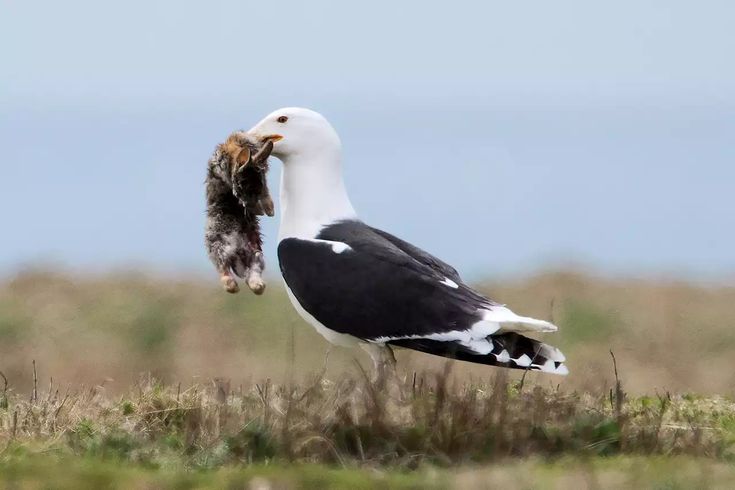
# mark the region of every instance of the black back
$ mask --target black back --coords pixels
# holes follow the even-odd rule
[[[497,304],[462,284],[456,270],[422,250],[399,239],[356,220],[348,220],[327,227],[313,240],[289,238],[280,241],[278,249],[279,263],[285,281],[303,308],[329,329],[363,339],[394,338],[427,335],[455,330],[465,330],[481,319],[478,309]],[[318,240],[346,243],[351,249],[336,254],[330,243]],[[457,283],[457,288],[441,283],[448,278]]]

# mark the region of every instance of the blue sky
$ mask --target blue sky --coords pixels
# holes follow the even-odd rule
[[[340,133],[344,142],[347,185],[362,218],[418,244],[454,264],[468,277],[523,273],[572,262],[610,273],[675,274],[693,277],[732,276],[735,271],[735,147],[735,32],[735,4],[728,2],[484,2],[371,2],[358,5],[348,2],[5,2],[1,6],[0,37],[3,71],[0,84],[0,272],[38,263],[59,263],[70,269],[117,269],[129,266],[210,272],[202,244],[204,168],[213,146],[235,128],[246,128],[278,106],[302,105],[324,112]],[[277,220],[264,223],[271,270],[277,270],[274,250]],[[277,163],[270,178],[275,192],[280,169]]]

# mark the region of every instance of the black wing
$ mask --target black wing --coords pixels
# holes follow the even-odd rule
[[[428,266],[447,277],[457,282],[461,281],[459,274],[453,267],[423,250],[387,232],[371,227],[371,230],[387,240],[407,254],[416,260]]]
[[[484,297],[462,283],[454,269],[416,247],[357,221],[345,221],[327,227],[313,240],[286,238],[279,243],[278,252],[280,267],[287,285],[302,307],[327,328],[365,340],[382,342],[430,353],[477,363],[565,374],[564,357],[558,349],[518,334],[508,327],[523,325],[520,331],[552,331],[556,328],[547,322],[518,316],[506,308]]]
[[[328,227],[314,240],[288,238],[281,241],[278,248],[279,262],[285,281],[303,308],[328,328],[341,333],[347,333],[362,339],[399,338],[468,329],[483,318],[479,310],[496,304],[461,283],[455,270],[422,250],[357,221],[344,221]],[[350,248],[337,253],[332,243],[346,244]]]

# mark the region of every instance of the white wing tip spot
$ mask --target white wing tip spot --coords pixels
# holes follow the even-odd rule
[[[568,375],[569,373],[569,371],[566,365],[562,364],[559,366],[558,366],[554,372],[559,375]]]
[[[489,339],[479,339],[475,340],[471,340],[470,342],[462,343],[472,350],[477,354],[482,355],[487,355],[491,353],[493,348],[493,342]]]
[[[440,281],[440,283],[452,288],[456,289],[459,287],[457,283],[447,277],[444,277],[446,278],[442,281]]]
[[[526,367],[531,365],[531,359],[528,355],[524,354],[519,357],[520,358],[514,359],[514,361],[518,366]]]
[[[557,365],[557,362],[553,361],[554,360],[549,359],[542,365],[538,366],[540,371],[553,374],[562,375],[566,375],[570,373],[566,365],[562,364]]]
[[[317,239],[316,238],[308,240],[315,243],[323,244],[331,246],[332,251],[337,254],[340,254],[347,250],[352,250],[352,248],[349,244],[342,242],[329,240]]]
[[[553,360],[549,359],[544,364],[539,366],[539,369],[543,372],[554,373],[556,370],[556,366]]]
[[[339,242],[334,242],[332,245],[332,251],[337,254],[340,254],[347,250],[351,250],[351,248],[347,243]]]

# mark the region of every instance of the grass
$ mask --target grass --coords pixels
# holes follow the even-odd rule
[[[511,461],[506,464],[482,468],[472,468],[459,471],[450,482],[451,486],[457,488],[551,489],[647,489],[675,490],[704,489],[731,489],[735,481],[735,469],[732,465],[700,458],[673,456],[664,457],[616,456],[617,457],[589,459],[565,458],[550,462],[536,460],[522,461]]]
[[[228,295],[220,290],[216,277],[209,281],[190,278],[164,278],[129,272],[112,275],[80,276],[46,270],[22,272],[0,283],[0,368],[17,387],[27,389],[32,382],[28,369],[33,359],[38,360],[44,382],[52,375],[59,382],[82,384],[105,384],[108,390],[121,392],[147,371],[168,383],[203,381],[217,377],[227,378],[237,385],[268,377],[278,383],[321,370],[329,345],[295,314],[277,281],[272,280],[264,297],[248,294]],[[532,376],[548,383],[560,383],[564,390],[610,389],[614,384],[608,351],[615,351],[628,391],[637,394],[667,391],[682,393],[732,393],[735,380],[731,359],[735,346],[735,287],[705,286],[679,282],[600,278],[571,272],[555,272],[513,282],[480,284],[479,288],[520,313],[556,321],[561,331],[544,337],[567,355],[572,376],[561,378]],[[354,371],[354,360],[367,361],[360,350],[331,349],[326,375],[334,380]],[[442,370],[442,359],[402,350],[397,356],[406,373],[426,368]],[[492,369],[463,364],[454,367],[454,372],[467,378],[486,380]]]
[[[410,472],[356,468],[336,468],[312,464],[256,464],[248,466],[228,466],[210,470],[184,471],[177,468],[152,469],[139,465],[122,465],[109,461],[63,457],[45,454],[37,455],[19,454],[0,463],[0,484],[15,489],[53,488],[57,490],[114,489],[272,489],[400,489],[490,489],[587,488],[610,489],[633,488],[670,489],[731,489],[735,479],[735,470],[731,465],[701,458],[621,456],[602,459],[583,460],[567,458],[552,461],[532,460],[512,460],[484,467],[472,466],[454,470],[431,468]]]
[[[425,464],[445,466],[490,462],[510,457],[606,456],[624,454],[643,454],[704,456],[725,461],[735,461],[735,402],[727,398],[662,395],[651,397],[629,397],[623,392],[576,393],[509,382],[501,371],[490,385],[454,382],[447,371],[395,379],[382,388],[364,378],[346,378],[333,382],[317,376],[309,385],[276,385],[268,381],[234,389],[225,381],[187,387],[166,386],[150,379],[140,382],[133,391],[114,398],[98,387],[67,391],[34,388],[29,395],[3,391],[4,408],[0,410],[0,446],[136,463],[160,468],[172,464],[201,469],[244,463],[295,462],[413,469]]]
[[[102,386],[65,391],[36,387],[30,394],[4,389],[0,420],[0,481],[18,488],[36,488],[53,481],[53,488],[239,488],[267,481],[268,488],[482,488],[489,480],[504,488],[530,488],[577,483],[613,488],[622,482],[678,488],[717,486],[735,477],[735,401],[721,397],[672,396],[630,397],[621,390],[610,393],[576,393],[511,382],[500,373],[489,385],[452,382],[448,371],[394,380],[382,388],[362,377],[329,381],[317,376],[306,385],[276,385],[268,381],[234,389],[222,380],[186,388],[163,385],[148,377],[124,395],[110,396]]]
[[[360,352],[334,349],[326,359],[327,344],[293,313],[282,290],[272,285],[264,297],[224,295],[217,287],[194,280],[164,279],[129,273],[118,276],[80,277],[32,270],[0,283],[0,487],[21,488],[587,488],[732,488],[735,480],[735,375],[732,364],[735,289],[675,283],[604,279],[569,273],[547,274],[506,286],[487,284],[480,287],[520,312],[557,321],[561,332],[546,337],[567,353],[572,374],[567,378],[478,367],[403,351],[399,352],[399,379],[377,387],[359,366],[368,364]],[[614,350],[619,378],[615,376],[610,350]]]
[[[435,489],[448,488],[449,478],[436,472],[420,472],[408,473],[375,471],[355,468],[341,469],[309,464],[285,465],[271,465],[231,466],[205,471],[184,471],[174,468],[154,469],[139,465],[121,465],[116,462],[64,457],[52,455],[33,455],[21,454],[0,463],[0,483],[4,483],[10,488],[53,488],[59,490],[148,488],[152,489],[169,488],[180,490],[191,489],[229,489],[249,488],[258,489],[281,488],[338,489],[350,488],[356,490],[378,488],[405,489]]]

